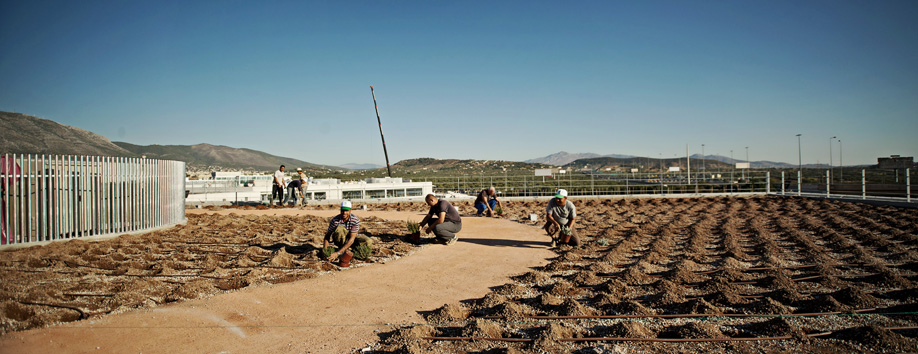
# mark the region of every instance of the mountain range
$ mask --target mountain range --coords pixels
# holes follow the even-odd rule
[[[237,170],[274,171],[281,164],[291,167],[301,167],[309,174],[338,172],[343,169],[335,166],[320,165],[286,157],[282,157],[255,150],[207,144],[187,145],[153,145],[145,146],[122,142],[111,142],[108,138],[85,130],[29,115],[0,111],[0,153],[80,155],[124,157],[146,157],[160,159],[176,160],[186,162],[188,170],[221,170],[228,169]]]
[[[524,161],[530,163],[539,163],[556,166],[563,166],[580,159],[584,159],[602,157],[625,158],[630,158],[635,156],[614,154],[606,155],[601,155],[593,153],[576,153],[572,154],[561,150],[560,152],[537,158]]]
[[[358,170],[373,172],[377,170],[385,171],[385,166],[373,164],[346,164],[339,166],[320,165],[292,158],[278,156],[251,149],[213,145],[204,143],[195,145],[137,145],[125,142],[113,142],[101,135],[79,128],[24,114],[0,111],[0,153],[16,153],[137,157],[146,156],[152,158],[185,161],[189,170],[239,170],[272,171],[282,164],[291,168],[300,167],[310,174],[330,174]],[[392,165],[393,171],[400,170],[404,173],[417,173],[423,171],[452,171],[464,173],[484,172],[499,173],[515,169],[546,168],[552,166],[564,166],[578,168],[594,168],[599,165],[635,165],[648,158],[616,154],[601,155],[594,153],[572,153],[560,152],[520,162],[504,161],[435,159],[427,158],[406,159]],[[695,154],[691,156],[693,166],[701,161],[716,161],[729,165],[742,161],[723,156]],[[768,161],[752,161],[751,168],[793,168],[797,165]],[[678,165],[683,158],[664,159],[668,164]],[[821,168],[825,165],[805,165],[811,168]]]

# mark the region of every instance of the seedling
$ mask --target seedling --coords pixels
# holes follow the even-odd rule
[[[604,238],[603,238],[596,240],[596,243],[601,246],[606,246],[609,244],[609,240]]]
[[[563,225],[560,231],[562,235],[571,235],[571,229],[567,225]]]
[[[335,252],[337,250],[336,247],[330,246],[329,246],[322,249],[322,253],[325,259],[329,258],[331,254]]]
[[[407,223],[407,227],[409,234],[412,234],[420,232],[420,228],[419,223],[408,220]]]
[[[372,250],[370,246],[366,244],[361,244],[354,248],[354,257],[358,259],[363,261],[367,260],[372,253]]]
[[[497,207],[495,210],[496,215],[501,216],[503,215],[503,211],[501,207]]]

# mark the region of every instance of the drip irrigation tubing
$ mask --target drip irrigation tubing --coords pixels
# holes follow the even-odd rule
[[[530,315],[522,316],[527,319],[544,320],[592,319],[672,319],[695,318],[769,318],[810,317],[853,316],[878,315],[916,315],[918,312],[874,312],[887,308],[870,308],[848,311],[844,312],[840,311],[829,312],[807,313],[779,314],[677,314],[655,315],[592,315],[570,316],[552,316]],[[502,319],[505,317],[497,316],[482,316],[476,318],[483,319]]]
[[[557,339],[557,341],[564,342],[606,341],[629,341],[652,342],[720,342],[743,341],[787,340],[793,339],[793,336],[774,336],[772,337],[733,337],[711,338],[634,338],[612,337],[594,337],[572,338],[565,338]],[[427,340],[450,341],[471,341],[475,340],[488,341],[529,342],[533,342],[536,339],[518,338],[500,338],[478,337],[422,337],[421,339]],[[819,333],[806,334],[805,336],[810,338],[830,335],[835,332],[823,332]]]

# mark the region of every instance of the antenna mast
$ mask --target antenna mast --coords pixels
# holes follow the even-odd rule
[[[370,85],[371,90],[371,94],[373,98],[374,108],[376,112],[383,148],[386,161],[386,165],[388,176],[391,177],[391,171],[387,152],[386,145],[382,129],[380,117],[378,111],[378,107],[376,102],[375,93],[372,85]]]

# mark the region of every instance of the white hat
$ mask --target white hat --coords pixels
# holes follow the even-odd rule
[[[563,198],[568,196],[568,192],[564,189],[558,189],[555,194],[555,197],[558,198]]]
[[[296,171],[302,171],[302,168],[297,168]]]
[[[350,210],[352,207],[352,205],[350,201],[343,201],[340,206],[342,210]]]

